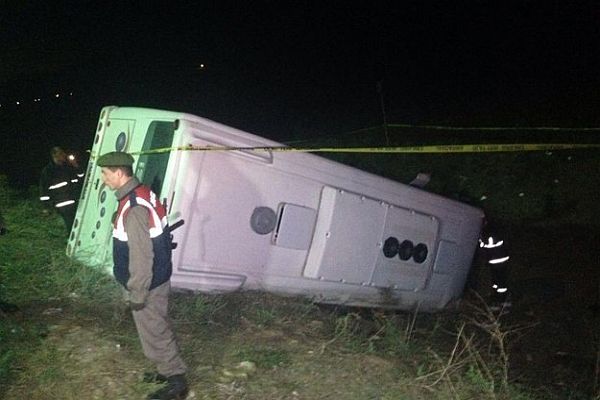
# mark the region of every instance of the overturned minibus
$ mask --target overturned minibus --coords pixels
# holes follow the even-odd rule
[[[194,115],[152,109],[109,106],[101,111],[75,221],[68,241],[67,254],[87,265],[110,269],[112,265],[112,219],[117,203],[114,194],[103,184],[96,157],[109,151],[122,151],[135,154],[134,172],[140,181],[150,186],[166,204],[174,238],[172,287],[204,292],[222,292],[240,290],[259,290],[282,294],[306,296],[323,303],[431,311],[441,309],[462,293],[476,247],[483,213],[477,208],[304,152],[276,152],[263,148],[283,145]],[[210,146],[230,149],[226,151],[201,151],[184,149]],[[150,151],[165,148],[173,151]]]

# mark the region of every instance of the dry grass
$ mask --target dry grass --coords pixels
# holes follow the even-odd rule
[[[498,399],[510,394],[511,398],[534,399],[531,395],[512,386],[509,374],[510,348],[508,338],[519,333],[522,328],[505,326],[491,314],[473,312],[462,315],[450,314],[395,313],[377,310],[324,310],[303,299],[285,298],[259,293],[237,293],[219,296],[173,293],[171,312],[184,357],[190,367],[191,399],[469,399]],[[19,305],[21,312],[0,320],[0,392],[6,400],[91,399],[140,399],[154,389],[154,385],[140,383],[141,372],[152,368],[142,355],[131,317],[123,305],[117,285],[103,273],[71,262],[64,255],[65,236],[58,218],[43,216],[35,204],[26,201],[7,209],[6,215],[11,233],[3,238],[1,272],[5,298]],[[241,365],[254,365],[255,369],[240,371]]]

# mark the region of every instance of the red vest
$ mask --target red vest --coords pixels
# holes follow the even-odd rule
[[[171,245],[170,234],[167,229],[166,209],[157,199],[155,194],[147,187],[143,185],[139,185],[120,200],[113,226],[113,258],[114,264],[113,271],[117,280],[126,288],[130,276],[129,267],[129,255],[128,238],[124,226],[124,221],[131,207],[142,206],[148,211],[149,225],[149,233],[153,244],[154,256],[152,268],[152,278],[150,290],[169,280],[172,272],[171,255]]]

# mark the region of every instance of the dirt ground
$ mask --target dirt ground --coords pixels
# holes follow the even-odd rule
[[[405,383],[397,379],[397,362],[375,355],[342,351],[326,333],[326,328],[321,320],[311,320],[304,327],[280,319],[268,327],[248,318],[235,316],[231,327],[216,321],[212,327],[186,326],[186,321],[176,321],[184,357],[189,365],[190,392],[186,400],[205,399],[357,399],[393,399]],[[26,357],[25,364],[27,368],[2,395],[6,399],[43,399],[72,400],[141,399],[159,387],[157,385],[141,383],[142,372],[152,370],[152,366],[144,359],[135,334],[127,328],[110,333],[97,318],[76,318],[77,310],[47,306],[43,308],[24,310],[26,319],[37,317],[40,324],[46,327],[44,346]],[[413,399],[424,399],[421,389],[415,387]]]

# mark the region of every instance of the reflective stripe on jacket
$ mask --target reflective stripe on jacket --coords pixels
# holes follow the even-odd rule
[[[56,164],[51,162],[42,170],[40,178],[40,200],[44,204],[53,206],[57,208],[61,208],[76,203],[81,188],[81,184],[80,180],[83,175],[75,168],[67,164]]]
[[[489,236],[483,239],[479,239],[479,245],[485,257],[487,263],[492,265],[505,263],[510,258],[504,246],[504,241],[493,237],[494,236]]]

